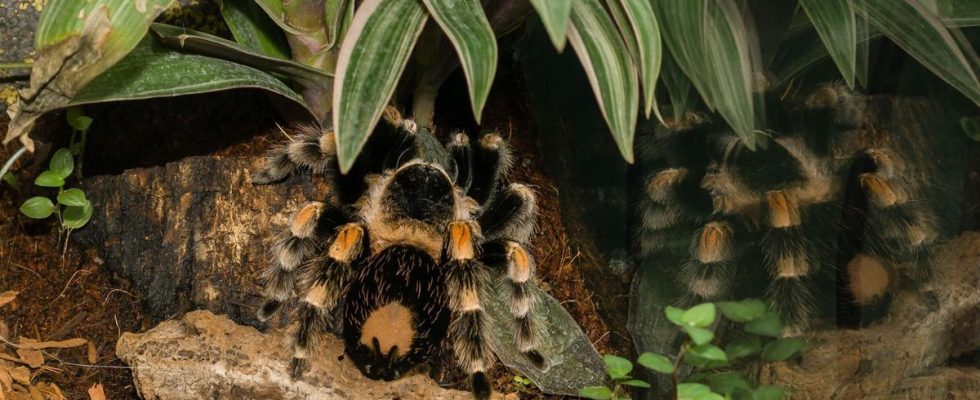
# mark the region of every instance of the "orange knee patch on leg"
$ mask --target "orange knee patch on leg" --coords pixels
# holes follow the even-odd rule
[[[770,213],[770,226],[777,228],[783,228],[800,225],[800,219],[799,208],[795,196],[789,193],[782,191],[770,191],[765,194]]]
[[[511,280],[517,283],[522,283],[529,280],[532,272],[532,262],[530,256],[522,246],[515,243],[509,244],[508,255],[509,260],[508,271],[508,275]]]
[[[336,236],[334,241],[329,248],[328,255],[335,260],[342,261],[349,261],[355,257],[361,249],[364,232],[362,228],[356,224],[347,224],[340,228]]]
[[[322,211],[324,204],[317,202],[311,202],[303,207],[302,209],[295,214],[290,230],[294,237],[307,238],[311,236],[315,228]]]
[[[873,174],[862,174],[859,179],[862,187],[868,195],[871,201],[879,207],[889,207],[899,202],[899,196],[890,183]]]
[[[360,343],[370,348],[374,346],[373,339],[377,339],[379,344],[379,352],[383,355],[387,355],[393,351],[396,357],[406,354],[411,348],[416,333],[412,312],[402,304],[393,301],[371,312],[365,321],[361,329]]]
[[[730,228],[726,223],[718,222],[711,222],[704,227],[701,232],[697,249],[697,257],[700,262],[707,263],[723,261],[727,256],[730,250],[732,233]]]
[[[888,268],[879,260],[863,254],[859,254],[850,261],[847,266],[847,270],[849,277],[849,288],[854,298],[856,303],[862,305],[871,303],[882,296],[887,292],[890,282],[890,273]]]
[[[449,255],[452,259],[459,260],[470,260],[475,257],[474,238],[472,228],[467,222],[454,222],[449,225]]]

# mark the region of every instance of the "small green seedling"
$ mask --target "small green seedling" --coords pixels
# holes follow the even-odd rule
[[[91,202],[82,190],[77,188],[65,188],[67,178],[80,169],[81,159],[76,160],[73,154],[82,155],[87,131],[93,119],[81,114],[76,107],[68,111],[68,121],[75,131],[82,133],[81,142],[75,142],[75,136],[73,132],[71,145],[67,148],[58,149],[51,158],[49,165],[49,169],[38,175],[34,182],[36,186],[59,189],[54,201],[48,197],[38,196],[27,199],[20,207],[20,212],[31,218],[38,219],[45,219],[53,215],[57,217],[60,223],[61,230],[66,233],[66,245],[68,235],[73,231],[86,225],[90,220],[94,210]]]
[[[513,385],[516,392],[523,393],[531,393],[533,386],[533,382],[529,379],[525,377],[519,375],[515,375],[513,381]]]
[[[761,385],[751,382],[739,367],[755,356],[761,357],[764,362],[787,360],[800,352],[804,343],[799,339],[780,339],[781,325],[777,314],[769,310],[763,302],[753,298],[737,302],[704,303],[686,310],[668,306],[665,310],[666,318],[685,333],[685,339],[678,352],[674,357],[648,352],[641,354],[635,362],[655,373],[671,375],[674,386],[675,400],[777,400],[783,397],[785,389],[775,386]],[[579,395],[591,399],[629,399],[625,387],[651,387],[646,382],[632,378],[629,374],[634,366],[628,359],[612,355],[605,355],[607,372],[614,383],[613,387],[598,386],[582,388]],[[733,338],[724,349],[710,342],[716,338],[709,327],[716,322],[718,310],[733,323],[742,325],[743,334]],[[679,382],[679,373],[683,363],[693,368],[688,381]]]

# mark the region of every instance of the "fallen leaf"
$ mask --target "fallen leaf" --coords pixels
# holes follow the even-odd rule
[[[13,378],[8,371],[7,367],[0,366],[0,395],[7,391],[12,391],[13,385]]]
[[[98,360],[98,355],[97,350],[93,342],[89,340],[87,348],[87,355],[89,364],[92,365],[96,364]]]
[[[16,298],[19,293],[18,291],[7,291],[0,293],[0,307],[1,307],[11,302]]]
[[[37,350],[30,349],[24,348],[20,348],[22,349],[17,349],[17,353],[21,360],[25,362],[32,368],[38,368],[44,364],[44,358],[41,352]]]
[[[107,398],[102,384],[95,384],[88,389],[88,393],[90,400],[107,400]]]
[[[48,383],[46,384],[41,384],[39,387],[40,391],[44,394],[47,399],[62,400],[67,400],[63,393],[57,385],[53,383]]]
[[[29,386],[28,388],[32,400],[45,400],[43,395],[40,391],[39,389],[34,386]]]
[[[30,385],[30,373],[27,367],[20,366],[12,369],[8,369],[8,371],[15,382],[24,385]]]
[[[84,345],[88,342],[86,339],[76,338],[59,341],[33,342],[22,338],[21,343],[18,345],[23,349],[27,349],[38,350],[50,348],[69,348]]]

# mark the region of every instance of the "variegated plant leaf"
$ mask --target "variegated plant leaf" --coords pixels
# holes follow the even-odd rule
[[[842,75],[848,85],[853,88],[856,73],[857,41],[856,19],[853,5],[851,0],[800,0],[800,4],[805,11]]]
[[[563,49],[566,41],[566,33],[568,25],[572,3],[572,0],[530,0],[537,13],[541,19],[546,31],[555,47],[560,53]]]

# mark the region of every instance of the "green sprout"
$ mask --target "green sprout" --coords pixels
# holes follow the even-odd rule
[[[61,230],[66,233],[66,247],[68,234],[72,231],[84,227],[89,221],[94,211],[92,203],[81,189],[75,188],[65,188],[66,181],[75,171],[80,178],[81,159],[84,149],[86,134],[92,121],[90,117],[84,116],[76,107],[68,111],[68,121],[75,131],[81,133],[81,140],[77,143],[73,132],[70,147],[58,149],[51,158],[48,170],[44,171],[37,176],[34,182],[35,186],[50,188],[57,188],[58,192],[54,199],[42,196],[36,196],[28,199],[21,205],[20,210],[26,216],[35,219],[45,219],[53,215],[57,217],[60,223]],[[73,154],[80,156],[77,162]]]
[[[779,400],[786,393],[783,387],[755,384],[738,368],[760,356],[763,362],[783,361],[794,357],[802,350],[804,343],[799,339],[779,339],[782,328],[778,315],[772,311],[760,300],[748,299],[737,302],[704,303],[686,310],[669,306],[664,309],[667,319],[685,333],[685,338],[677,354],[672,357],[647,351],[637,358],[636,363],[651,371],[672,376],[674,400]],[[582,397],[599,400],[614,399],[629,399],[626,387],[650,388],[649,384],[644,381],[632,378],[633,363],[624,358],[607,354],[604,358],[613,387],[597,386],[582,388],[579,393]],[[715,338],[713,331],[708,328],[718,320],[718,311],[727,319],[742,326],[743,333],[730,340],[724,348],[712,343]],[[683,364],[693,368],[688,381],[681,382],[678,376]]]

